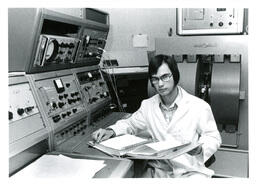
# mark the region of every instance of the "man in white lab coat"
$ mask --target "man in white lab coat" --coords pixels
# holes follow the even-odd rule
[[[149,60],[149,77],[152,85],[158,94],[143,101],[140,107],[130,118],[117,121],[115,124],[105,129],[99,129],[92,134],[92,138],[98,142],[117,135],[130,134],[138,134],[141,132],[147,133],[151,138],[161,141],[166,140],[171,140],[176,143],[197,142],[203,143],[203,145],[185,154],[171,160],[149,160],[142,177],[198,177],[211,177],[214,173],[213,171],[205,167],[204,163],[217,151],[221,143],[221,138],[217,128],[210,106],[203,100],[187,93],[182,87],[178,86],[179,78],[179,71],[176,62],[172,57],[164,55],[158,55]]]

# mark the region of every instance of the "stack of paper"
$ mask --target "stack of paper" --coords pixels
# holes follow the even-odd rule
[[[134,147],[144,143],[148,142],[148,140],[143,138],[138,137],[134,135],[126,134],[128,135],[124,135],[113,138],[111,138],[107,140],[100,143],[100,144],[105,146],[111,148],[119,150],[123,150],[125,149]]]
[[[189,142],[184,144],[171,140],[161,141],[155,142],[151,140],[139,137],[132,135],[127,134],[122,136],[118,136],[99,143],[95,143],[91,141],[87,144],[111,156],[116,157],[120,157],[132,159],[172,159],[183,154],[188,152],[203,144]]]
[[[95,174],[97,172],[105,166],[104,161],[105,160],[98,160],[78,159],[74,159],[61,155],[44,155],[33,163],[29,165],[11,177],[9,178],[13,181],[18,181],[19,179],[42,178],[74,178],[84,180],[82,179],[88,178],[92,178]]]

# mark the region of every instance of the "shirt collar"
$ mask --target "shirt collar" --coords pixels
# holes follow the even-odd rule
[[[163,103],[161,98],[160,95],[158,96],[159,104],[160,108],[163,108],[165,110],[172,110],[178,107],[182,98],[181,90],[180,90],[178,86],[177,92],[178,90],[178,94],[177,96],[171,105],[168,107]]]

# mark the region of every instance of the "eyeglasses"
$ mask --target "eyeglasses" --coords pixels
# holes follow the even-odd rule
[[[173,75],[174,74],[163,74],[162,76],[158,77],[151,77],[151,82],[154,84],[158,84],[160,79],[162,81],[165,82],[166,82],[170,80]]]

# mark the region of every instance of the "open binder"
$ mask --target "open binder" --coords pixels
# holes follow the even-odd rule
[[[154,141],[150,139],[146,139],[142,138],[132,135],[126,134],[127,135],[118,136],[99,143],[95,143],[91,141],[88,142],[88,145],[105,153],[113,157],[119,157],[133,159],[172,159],[178,156],[188,152],[203,144],[189,142],[184,144],[179,143],[171,141]]]

